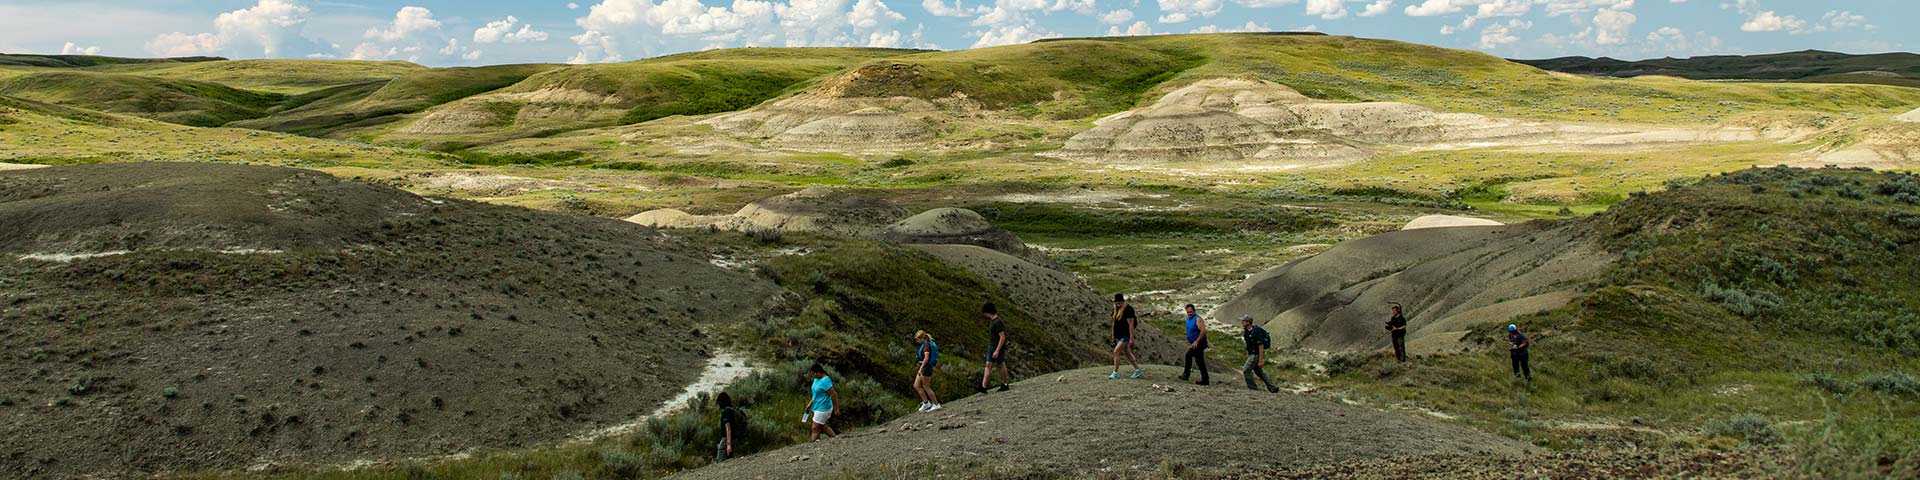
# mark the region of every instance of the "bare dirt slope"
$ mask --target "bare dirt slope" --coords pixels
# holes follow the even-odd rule
[[[1217,318],[1236,318],[1244,314],[1263,320],[1278,345],[1290,344],[1327,351],[1375,349],[1387,345],[1388,336],[1382,325],[1390,316],[1390,302],[1405,303],[1411,341],[1419,343],[1427,336],[1457,336],[1470,325],[1495,322],[1565,305],[1579,285],[1611,264],[1613,256],[1586,239],[1574,224],[1535,222],[1519,225],[1431,228],[1404,230],[1341,243],[1324,252],[1250,277],[1240,288],[1236,297],[1214,311]]]
[[[1207,387],[1170,383],[1177,370],[1171,367],[1150,367],[1147,377],[1137,380],[1107,380],[1101,367],[1068,371],[1019,382],[1010,392],[974,396],[948,403],[942,411],[912,415],[881,426],[814,443],[785,448],[692,471],[680,476],[693,479],[922,477],[943,474],[959,477],[1040,478],[1091,476],[1102,478],[1159,478],[1164,464],[1176,464],[1209,477],[1259,469],[1446,453],[1496,459],[1523,455],[1530,449],[1523,443],[1435,420],[1349,406],[1321,398],[1251,391],[1222,383]]]
[[[133,477],[175,469],[234,469],[273,463],[320,464],[541,444],[647,413],[695,379],[708,354],[693,321],[752,316],[773,290],[763,282],[679,253],[651,230],[624,222],[414,196],[405,192],[296,169],[216,164],[105,164],[0,172],[0,308],[0,437],[0,477]]]

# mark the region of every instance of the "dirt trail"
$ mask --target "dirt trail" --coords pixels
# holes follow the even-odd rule
[[[1177,368],[1154,366],[1139,380],[1106,380],[1104,367],[1048,374],[1016,384],[1011,392],[973,396],[948,403],[943,411],[917,414],[838,438],[764,453],[685,473],[679,477],[698,479],[873,477],[938,472],[964,477],[991,475],[1013,478],[1097,475],[1124,478],[1157,476],[1164,464],[1175,464],[1209,476],[1425,454],[1469,455],[1485,459],[1514,458],[1530,451],[1523,443],[1435,420],[1350,406],[1315,397],[1249,391],[1236,384],[1237,378],[1223,378],[1205,388],[1176,381]]]

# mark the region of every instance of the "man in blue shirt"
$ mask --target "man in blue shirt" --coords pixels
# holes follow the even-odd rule
[[[1531,373],[1528,352],[1530,341],[1526,336],[1519,332],[1516,325],[1509,324],[1507,338],[1510,345],[1510,357],[1514,376],[1518,379],[1522,379],[1531,383]]]
[[[1201,378],[1197,385],[1210,385],[1210,377],[1206,364],[1205,351],[1208,347],[1205,324],[1203,320],[1198,317],[1195,306],[1188,303],[1185,307],[1186,317],[1185,324],[1188,347],[1183,360],[1184,368],[1183,374],[1179,377],[1183,382],[1190,378],[1194,364],[1198,362]]]
[[[1277,393],[1280,389],[1273,384],[1263,370],[1264,362],[1264,351],[1272,347],[1270,336],[1264,329],[1253,324],[1254,320],[1251,315],[1243,315],[1239,319],[1243,328],[1243,338],[1248,356],[1243,371],[1247,387],[1252,390],[1258,390],[1254,382],[1255,375],[1267,387],[1268,392]]]

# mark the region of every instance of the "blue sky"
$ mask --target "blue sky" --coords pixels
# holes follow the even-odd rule
[[[1902,24],[1920,17],[1920,0],[839,0],[416,0],[399,2],[368,0],[0,0],[0,53],[84,53],[120,56],[218,55],[233,58],[347,58],[408,60],[435,66],[540,62],[595,62],[628,60],[717,47],[850,45],[958,49],[1024,42],[1046,37],[1238,31],[1310,30],[1479,50],[1515,59],[1578,55],[1630,58],[1756,53],[1817,49],[1869,53],[1920,49],[1920,30]]]

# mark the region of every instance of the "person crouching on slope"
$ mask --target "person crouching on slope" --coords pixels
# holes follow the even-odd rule
[[[810,441],[817,441],[821,433],[825,432],[830,438],[838,435],[828,424],[829,419],[837,412],[837,393],[834,389],[834,383],[821,365],[816,363],[809,368],[809,375],[813,380],[810,387],[811,399],[809,406],[809,413],[804,419],[810,426],[811,430]]]
[[[1243,339],[1245,343],[1248,357],[1243,367],[1243,373],[1247,387],[1251,390],[1258,390],[1254,381],[1256,374],[1260,381],[1266,385],[1268,392],[1277,393],[1280,389],[1272,383],[1264,370],[1264,351],[1271,348],[1271,341],[1270,336],[1263,328],[1254,325],[1254,318],[1250,315],[1242,315],[1239,320],[1243,328]]]
[[[1507,338],[1510,345],[1510,358],[1515,379],[1522,379],[1531,383],[1531,372],[1528,351],[1530,340],[1517,330],[1517,325],[1509,324]]]
[[[989,344],[983,374],[976,391],[983,394],[988,391],[992,374],[995,367],[999,368],[1001,380],[998,390],[1004,392],[1010,390],[1010,375],[1005,358],[1006,348],[1009,342],[1005,323],[997,313],[997,307],[991,303],[985,303],[982,308],[982,315],[989,321],[988,336]]]
[[[923,401],[917,411],[922,412],[934,411],[942,408],[934,391],[931,387],[931,381],[939,360],[939,352],[938,347],[929,334],[923,331],[917,331],[914,337],[919,349],[917,356],[919,361],[913,385],[913,390]]]
[[[1184,370],[1179,378],[1183,381],[1189,380],[1194,364],[1198,362],[1201,378],[1197,385],[1210,385],[1210,375],[1206,364],[1205,351],[1209,346],[1205,323],[1197,314],[1196,307],[1188,303],[1185,307],[1185,331],[1188,348],[1183,359]]]
[[[1112,337],[1110,341],[1114,344],[1113,351],[1113,372],[1109,375],[1108,379],[1118,379],[1119,361],[1123,352],[1134,369],[1130,377],[1139,378],[1142,374],[1142,370],[1139,365],[1132,348],[1132,343],[1138,320],[1135,311],[1127,302],[1123,294],[1117,293],[1113,296],[1115,308],[1112,318]]]

